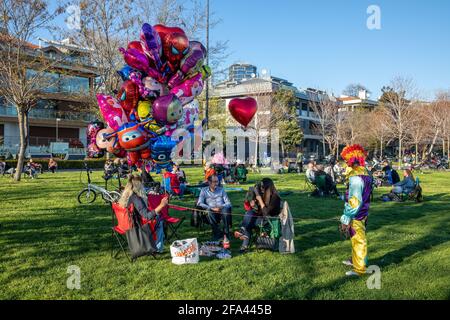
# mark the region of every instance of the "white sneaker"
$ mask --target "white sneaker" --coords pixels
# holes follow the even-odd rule
[[[348,271],[344,274],[347,276],[358,276],[359,278],[359,274],[353,271]]]
[[[347,259],[349,260],[342,261],[343,264],[347,266],[353,266],[351,259]]]

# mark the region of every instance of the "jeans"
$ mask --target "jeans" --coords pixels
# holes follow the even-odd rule
[[[156,222],[156,227],[155,231],[156,235],[156,244],[157,252],[163,252],[164,246],[164,241],[165,237],[164,232],[164,221],[162,220],[161,219],[159,215],[156,218],[157,224]]]
[[[224,234],[230,239],[230,230],[232,226],[232,222],[231,209],[230,207],[223,207],[220,213],[214,212],[209,209],[208,216],[208,220],[211,225],[212,229],[213,237],[213,241],[217,241],[223,238]],[[223,230],[219,230],[219,224],[223,217],[223,222],[224,226]]]
[[[250,211],[247,211],[243,219],[241,226],[242,232],[248,237],[243,240],[242,247],[248,247],[250,241],[252,228],[253,229],[254,229],[256,225],[261,224],[262,220],[263,222],[263,217],[261,216],[256,215],[256,213],[252,210],[248,210]]]

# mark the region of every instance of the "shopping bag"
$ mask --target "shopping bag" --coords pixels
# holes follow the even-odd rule
[[[199,262],[199,252],[198,243],[196,238],[190,238],[192,239],[178,240],[173,242],[170,247],[170,250],[172,258],[172,263],[179,265],[184,264],[194,264]]]

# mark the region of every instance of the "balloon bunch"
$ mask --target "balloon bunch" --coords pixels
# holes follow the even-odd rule
[[[177,143],[170,138],[177,128],[184,128],[192,132],[199,115],[199,105],[195,97],[201,94],[204,86],[204,81],[211,75],[209,66],[203,65],[206,57],[206,48],[198,41],[189,41],[184,31],[180,28],[161,25],[152,26],[146,23],[142,27],[139,41],[131,41],[126,48],[119,48],[126,64],[118,73],[123,81],[116,97],[102,94],[97,95],[98,106],[108,127],[98,130],[94,143],[92,137],[92,130],[90,138],[90,147],[94,150],[93,144],[100,149],[104,149],[120,157],[127,155],[129,164],[141,166],[143,161],[152,163],[158,173],[162,168],[167,168],[171,161],[170,152]],[[98,156],[93,151],[87,155]]]

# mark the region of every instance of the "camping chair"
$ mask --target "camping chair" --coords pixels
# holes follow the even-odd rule
[[[304,180],[304,185],[303,189],[305,189],[305,190],[310,192],[314,191],[316,187],[315,186],[308,178],[305,173]]]
[[[416,180],[415,187],[412,192],[406,193],[402,193],[401,196],[402,201],[411,200],[418,202],[418,203],[423,201],[422,189],[420,185],[420,182],[418,177],[416,177]]]
[[[132,228],[132,214],[134,210],[134,206],[131,204],[129,208],[125,208],[121,207],[118,203],[111,203],[112,217],[112,230],[111,253],[111,257],[117,258],[120,253],[124,253],[130,263],[136,261],[130,257],[127,246],[126,232]],[[155,226],[155,222],[141,219],[143,224],[148,223],[153,237],[156,241]],[[114,237],[119,245],[120,249],[114,252]],[[114,226],[114,217],[116,217],[117,222],[117,226]],[[155,253],[151,255],[156,259]]]
[[[247,174],[248,172],[246,168],[242,166],[238,166],[236,169],[236,173],[235,180],[240,183],[241,182],[246,182],[247,178]]]
[[[170,244],[171,239],[180,240],[181,238],[178,233],[178,230],[186,218],[185,216],[180,217],[182,218],[177,218],[169,216],[169,206],[163,209],[160,213],[162,220],[164,223],[165,241]],[[148,205],[150,209],[156,208],[160,203],[165,194],[148,194]]]
[[[252,231],[252,235],[250,240],[249,247],[250,248],[254,246],[257,252],[261,252],[267,250],[276,251],[278,248],[278,240],[281,235],[281,224],[279,216],[268,216],[263,218],[261,222],[255,226],[255,227]]]

